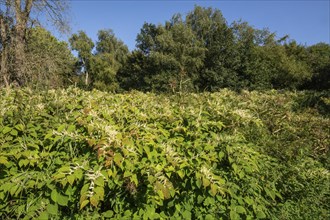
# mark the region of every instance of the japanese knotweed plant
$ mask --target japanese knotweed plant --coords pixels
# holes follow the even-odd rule
[[[320,203],[323,211],[326,207],[325,202],[330,189],[325,188],[329,172],[318,163],[309,167],[294,163],[290,168],[285,167],[282,158],[269,149],[271,143],[278,141],[275,146],[293,141],[299,143],[300,139],[280,140],[285,137],[285,129],[292,131],[301,125],[300,116],[290,110],[291,97],[283,97],[271,91],[263,95],[245,91],[239,95],[226,89],[217,93],[189,94],[180,97],[134,92],[123,94],[110,94],[94,90],[89,92],[73,88],[64,90],[34,91],[27,89],[1,90],[0,109],[0,219],[80,219],[84,218],[143,219],[251,219],[276,218],[280,215],[287,217],[295,213],[301,213],[298,209],[292,210],[292,198],[296,195],[303,196],[300,192],[308,185],[310,194]],[[304,140],[310,140],[305,136],[315,131],[320,138],[327,134],[312,129],[299,133]],[[314,113],[314,120],[318,130],[326,125],[317,124],[317,120],[328,123],[325,119]],[[284,107],[272,109],[278,100],[282,100]],[[293,121],[283,122],[282,115],[288,115]],[[316,189],[323,188],[318,197],[315,196]],[[296,168],[302,172],[298,175],[291,173]],[[293,175],[288,183],[285,179],[289,174]],[[273,122],[269,118],[271,113],[276,116]],[[324,141],[319,143],[325,145],[328,140],[326,135]],[[296,182],[303,179],[302,186]],[[309,215],[317,213],[314,209]],[[301,155],[307,162],[307,156]],[[326,212],[320,212],[327,218]],[[301,203],[301,211],[305,206]],[[321,179],[316,183],[316,178]]]

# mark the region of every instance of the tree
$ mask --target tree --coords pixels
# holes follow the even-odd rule
[[[127,59],[127,60],[122,67],[118,70],[117,79],[120,86],[120,88],[127,90],[133,90],[131,89],[146,91],[148,86],[145,81],[144,78],[148,74],[150,66],[148,62],[148,59],[141,50],[135,50],[131,52],[133,53],[128,54]]]
[[[88,87],[90,81],[89,76],[90,68],[91,70],[92,51],[94,47],[95,46],[93,42],[87,35],[84,31],[80,31],[76,34],[74,34],[70,37],[69,41],[71,46],[71,49],[77,51],[78,53],[78,61],[76,65],[78,70],[78,74],[84,74],[85,76],[85,86]]]
[[[328,45],[319,45],[307,49],[291,41],[288,44],[288,35],[279,38],[272,32],[265,28],[260,30],[253,27],[246,22],[238,21],[228,25],[220,10],[197,6],[183,18],[180,14],[176,14],[163,25],[145,23],[137,37],[137,49],[130,54],[126,63],[120,70],[117,76],[121,86],[126,89],[140,89],[144,91],[172,92],[191,91],[216,91],[221,88],[228,87],[235,90],[246,89],[256,89],[260,90],[271,89],[325,88],[329,88],[330,49]]]
[[[64,13],[67,1],[63,0],[2,0],[0,3],[0,13],[1,35],[2,44],[4,45],[2,48],[2,59],[6,59],[6,61],[2,60],[1,70],[4,80],[7,84],[14,82],[23,87],[29,79],[29,77],[26,73],[25,57],[27,29],[39,22],[37,17],[41,14],[46,14],[52,19],[57,26],[63,28],[66,23]],[[11,58],[13,58],[13,62],[9,62]],[[11,55],[9,51],[13,51]]]
[[[93,84],[94,88],[105,91],[109,91],[114,92],[119,90],[119,84],[117,80],[117,74],[120,68],[123,66],[127,59],[127,56],[129,52],[128,48],[121,40],[117,39],[115,35],[111,29],[106,29],[98,31],[98,40],[96,43],[96,50],[93,59],[92,69],[94,80]]]
[[[311,81],[304,83],[306,84],[302,87],[307,89],[322,90],[329,90],[330,88],[330,45],[325,43],[318,43],[307,48],[307,58],[306,62],[310,67],[312,71],[312,76]]]
[[[140,32],[137,36],[136,42],[137,42],[136,46],[138,50],[140,50],[143,54],[147,56],[151,54],[149,53],[154,50],[155,50],[156,42],[156,36],[160,35],[162,30],[158,25],[158,28],[155,24],[145,23],[144,23],[142,28],[141,28]]]
[[[211,91],[215,91],[221,88],[228,87],[234,88],[237,83],[238,79],[236,72],[234,71],[236,56],[235,57],[234,38],[233,31],[228,25],[220,10],[217,9],[207,8],[196,6],[193,11],[189,12],[186,18],[186,25],[192,29],[198,40],[203,43],[206,51],[203,68],[200,72],[198,80],[196,83],[200,91],[208,90]]]
[[[127,47],[123,42],[116,38],[112,30],[110,29],[105,29],[98,32],[98,40],[95,45],[91,39],[87,36],[85,32],[79,30],[78,34],[73,34],[69,40],[72,49],[78,52],[78,58],[79,60],[77,65],[81,73],[85,74],[85,85],[90,88],[94,88],[105,91],[110,91],[114,92],[119,90],[119,85],[117,81],[117,73],[122,66],[126,61],[129,51]],[[94,46],[96,50],[93,54],[93,51]]]
[[[137,37],[137,51],[134,52],[129,63],[135,59],[137,62],[134,66],[134,68],[125,68],[133,71],[131,74],[136,78],[144,81],[137,84],[145,86],[141,90],[153,91],[170,91],[174,92],[193,91],[195,82],[198,77],[198,73],[203,65],[205,50],[202,43],[198,40],[192,30],[186,26],[180,14],[175,14],[171,20],[166,22],[165,25],[156,25],[145,23]],[[126,81],[129,77],[125,73]],[[138,74],[142,74],[141,76],[137,76],[137,71],[138,69]]]
[[[10,57],[12,57],[11,50],[10,45],[11,47],[11,40],[12,32],[13,20],[11,16],[11,6],[10,8],[11,1],[8,0],[4,2],[6,3],[1,2],[0,7],[0,30],[1,28],[0,37],[0,41],[1,58],[0,73],[2,77],[0,80],[0,83],[2,79],[3,80],[1,84],[5,84],[8,88],[10,82],[9,71],[9,65]]]
[[[279,89],[298,89],[303,83],[311,78],[311,73],[307,64],[292,55],[287,54],[285,47],[282,45],[270,45],[261,47],[257,49],[258,53],[256,55],[260,61],[259,64],[259,69],[257,65],[255,70],[262,70],[257,72],[256,76],[258,80],[255,82],[260,85],[264,85],[260,88],[266,89],[270,88]]]
[[[67,43],[58,41],[50,32],[40,27],[35,27],[37,28],[28,29],[27,37],[26,56],[25,60],[26,68],[26,72],[30,77],[31,75],[28,85],[38,86],[52,88],[56,87],[60,87],[68,84],[74,70],[76,60],[69,49]]]

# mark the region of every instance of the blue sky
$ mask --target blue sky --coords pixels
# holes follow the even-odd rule
[[[174,13],[180,13],[184,15],[193,9],[194,5],[217,8],[221,10],[228,23],[241,19],[247,22],[256,28],[260,28],[268,27],[272,32],[276,32],[279,37],[288,34],[291,39],[295,39],[298,43],[310,45],[320,42],[330,43],[330,20],[329,16],[330,5],[329,0],[317,1],[318,0],[308,1],[283,0],[273,1],[252,1],[248,0],[242,1],[214,1],[160,0],[145,0],[125,1],[102,0],[98,1],[92,0],[72,0],[70,13],[72,32],[74,33],[79,30],[84,30],[93,40],[97,40],[97,31],[101,29],[112,29],[117,37],[123,41],[131,50],[135,48],[135,40],[144,22],[158,24],[170,19]]]

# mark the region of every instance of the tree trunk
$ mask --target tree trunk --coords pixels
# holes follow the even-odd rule
[[[15,12],[16,22],[15,26],[14,45],[15,43],[14,50],[15,63],[14,70],[14,78],[20,86],[24,86],[26,82],[24,62],[25,58],[25,43],[26,29],[28,20],[32,6],[33,0],[25,0],[25,5],[24,9],[22,9],[21,2],[21,0],[15,0]]]
[[[1,59],[0,70],[0,75],[1,75],[6,86],[9,87],[8,69],[8,63],[9,55],[8,51],[9,47],[8,42],[8,34],[9,29],[7,21],[4,19],[3,15],[0,15],[0,32],[2,43]]]
[[[1,75],[6,86],[7,87],[9,87],[8,69],[7,58],[8,58],[8,54],[7,50],[8,50],[7,48],[3,48],[1,56],[1,66],[0,75]]]
[[[22,86],[25,84],[25,70],[24,66],[25,52],[25,42],[24,44],[25,36],[25,29],[23,25],[16,25],[15,32],[16,32],[15,35],[14,45],[15,43],[14,52],[15,59],[14,66],[14,75],[13,79],[16,80],[19,85]]]

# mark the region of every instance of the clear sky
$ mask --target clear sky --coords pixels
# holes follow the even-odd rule
[[[117,37],[123,41],[131,50],[135,48],[135,40],[144,22],[147,22],[156,24],[163,23],[171,18],[173,14],[180,13],[184,15],[193,9],[195,5],[220,9],[229,24],[240,19],[247,22],[256,28],[261,28],[268,27],[272,32],[276,32],[279,37],[283,36],[287,34],[299,43],[306,45],[311,45],[320,42],[330,43],[330,0],[312,0],[298,1],[294,0],[258,1],[247,0],[243,1],[208,1],[202,0],[198,1],[176,0],[138,0],[132,1],[124,0],[120,1],[108,0],[71,0],[71,9],[70,13],[72,32],[74,33],[79,30],[83,30],[95,41],[97,38],[97,31],[101,29],[112,29]]]

